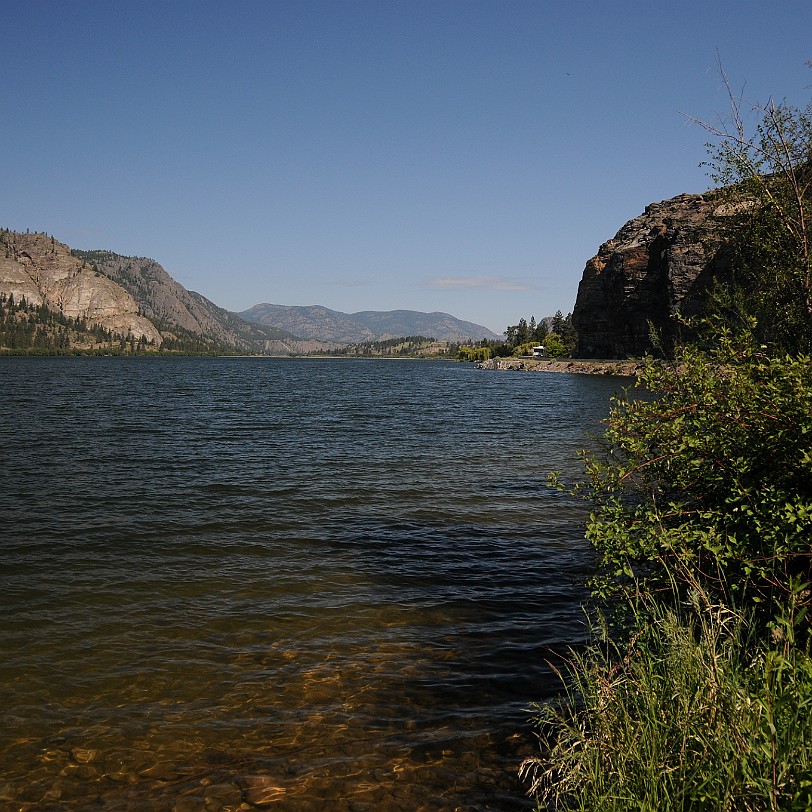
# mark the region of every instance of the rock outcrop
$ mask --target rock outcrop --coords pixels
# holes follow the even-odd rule
[[[669,348],[681,330],[674,317],[678,313],[691,317],[702,311],[710,281],[725,269],[726,263],[720,251],[719,220],[727,212],[716,194],[683,195],[648,206],[642,215],[627,222],[613,238],[601,246],[597,255],[587,262],[579,288],[573,315],[573,323],[579,334],[577,357],[615,359],[639,357],[653,349],[652,329],[656,332],[665,348]]]
[[[188,290],[170,276],[160,264],[149,258],[123,256],[110,251],[73,251],[79,256],[130,293],[138,302],[142,313],[164,332],[171,333],[181,330],[194,335],[204,336],[224,346],[248,352],[288,351],[288,344],[295,345],[297,337],[286,331],[250,323],[218,306],[197,292]]]
[[[122,336],[131,336],[137,340],[142,338],[158,347],[162,341],[161,334],[151,321],[139,314],[139,306],[133,296],[113,281],[72,254],[69,247],[42,233],[24,234],[9,232],[3,234],[3,244],[0,248],[0,292],[14,296],[18,302],[24,297],[28,303],[38,306],[43,305],[70,318],[84,320],[90,325],[102,327]]]
[[[157,348],[167,339],[199,340],[207,347],[250,352],[292,352],[298,350],[297,338],[284,331],[247,322],[211,302],[203,296],[180,285],[155,261],[147,258],[122,256],[110,251],[76,251],[45,233],[21,233],[2,230],[0,234],[0,293],[35,306],[44,305],[50,310],[84,322],[90,327],[99,326],[122,338],[143,339]]]

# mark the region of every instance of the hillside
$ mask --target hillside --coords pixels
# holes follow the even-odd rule
[[[382,311],[363,311],[351,314],[332,310],[322,306],[287,306],[263,303],[237,314],[242,319],[289,332],[305,339],[316,339],[341,343],[353,343],[377,341],[412,335],[430,336],[439,341],[455,342],[482,339],[499,339],[497,335],[484,326],[461,320],[442,312],[426,313],[408,310]]]
[[[103,274],[72,254],[69,247],[42,233],[26,234],[4,231],[0,235],[0,293],[19,303],[24,300],[28,305],[45,308],[71,320],[86,322],[90,325],[123,337],[130,336],[159,347],[164,339],[155,324],[143,316],[138,302],[129,292]]]
[[[44,233],[21,233],[0,229],[0,295],[5,303],[3,335],[11,340],[2,345],[7,349],[84,349],[127,348],[281,354],[298,354],[329,351],[344,345],[420,335],[451,342],[497,337],[486,328],[445,314],[408,311],[342,313],[323,307],[288,307],[280,305],[258,305],[240,314],[231,313],[174,280],[157,261],[144,257],[124,256],[108,250],[75,250]]]
[[[95,268],[129,292],[138,303],[143,314],[164,333],[184,332],[204,336],[222,345],[239,350],[267,352],[288,348],[286,342],[294,343],[297,337],[283,330],[260,326],[244,321],[234,314],[218,306],[200,294],[186,289],[171,277],[160,264],[148,258],[123,256],[109,251],[84,251],[74,250],[73,254]]]
[[[19,233],[2,229],[0,233],[0,297],[13,306],[4,308],[4,335],[15,337],[11,348],[92,349],[127,342],[140,348],[278,353],[303,352],[323,347],[317,342],[301,342],[286,331],[246,322],[175,281],[155,260],[123,256],[110,251],[77,251],[44,233]]]

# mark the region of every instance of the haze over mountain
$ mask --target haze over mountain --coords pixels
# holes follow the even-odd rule
[[[263,303],[236,314],[242,319],[289,332],[303,339],[310,339],[340,343],[354,343],[383,340],[406,336],[423,335],[441,341],[461,342],[482,339],[499,339],[500,337],[484,326],[461,320],[442,312],[425,313],[411,310],[377,311],[363,311],[351,314],[333,310],[319,305],[307,306],[291,306]]]

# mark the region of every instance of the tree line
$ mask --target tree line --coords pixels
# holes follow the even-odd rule
[[[123,335],[97,324],[91,324],[86,319],[69,317],[43,303],[35,304],[27,301],[25,295],[16,300],[13,294],[0,293],[0,353],[25,354],[80,354],[85,353],[113,355],[144,353],[221,353],[231,351],[180,328],[173,328],[172,332],[164,325],[163,343],[158,347],[143,335],[137,338],[131,332]]]
[[[534,347],[543,346],[547,356],[553,358],[572,357],[576,351],[578,340],[577,332],[572,323],[572,313],[565,315],[559,310],[551,317],[546,317],[537,322],[533,315],[529,321],[523,317],[514,325],[509,325],[504,332],[504,340],[495,339],[491,340],[484,339],[477,344],[460,346],[455,355],[459,360],[472,361],[488,360],[491,358],[530,355]]]

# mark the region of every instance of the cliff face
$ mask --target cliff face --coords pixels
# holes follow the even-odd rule
[[[723,206],[712,195],[690,195],[686,194],[648,206],[642,215],[627,222],[614,238],[601,246],[596,256],[589,260],[584,270],[573,312],[573,322],[579,334],[578,357],[615,359],[641,356],[652,349],[651,327],[657,331],[667,348],[680,330],[672,317],[677,313],[689,316],[701,311],[710,281],[726,267],[719,251],[718,220],[724,213]]]
[[[208,345],[250,352],[274,351],[286,352],[295,346],[295,337],[283,331],[246,322],[178,283],[155,261],[144,258],[123,256],[107,251],[76,251],[43,233],[21,233],[2,231],[0,235],[0,294],[13,295],[18,304],[24,296],[29,304],[45,306],[70,318],[85,320],[89,326],[100,326],[124,338],[145,339],[158,348],[165,338],[196,336]]]
[[[140,315],[138,303],[126,290],[73,255],[67,246],[44,234],[23,234],[10,232],[3,235],[3,243],[0,247],[0,292],[14,296],[18,303],[24,296],[29,304],[44,305],[71,318],[85,320],[91,325],[98,325],[123,336],[132,335],[136,340],[142,337],[158,346],[162,343],[161,334],[152,322]]]

